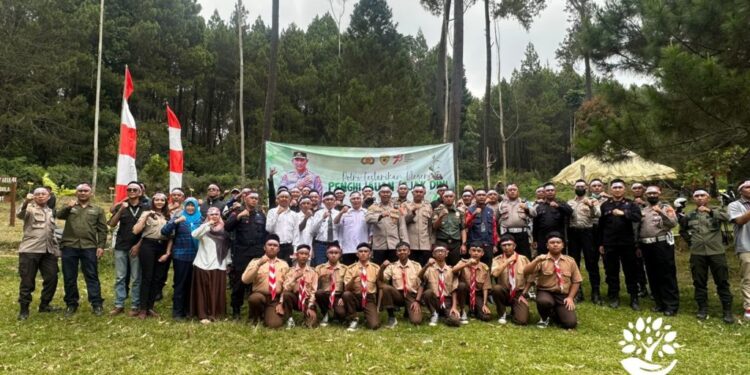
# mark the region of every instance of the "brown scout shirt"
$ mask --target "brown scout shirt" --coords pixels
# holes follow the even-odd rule
[[[430,250],[434,241],[434,237],[432,225],[433,224],[432,217],[433,211],[429,202],[424,202],[418,203],[410,202],[406,204],[408,212],[405,217],[406,226],[408,234],[407,240],[412,250]]]
[[[360,293],[361,291],[360,274],[362,265],[360,262],[356,262],[348,267],[344,277],[344,282],[347,286],[351,281],[353,286],[350,286],[348,290],[355,293]],[[377,279],[379,271],[379,266],[369,261],[366,266],[367,282],[367,293],[373,294],[377,292]]]
[[[427,268],[423,276],[424,280],[427,285],[427,289],[433,290],[437,296],[439,289],[439,270],[443,271],[446,289],[445,294],[446,297],[450,297],[452,292],[458,287],[458,278],[453,276],[452,267],[446,264],[441,268],[436,264]]]
[[[572,257],[564,255],[560,255],[559,262],[559,266],[561,270],[563,281],[562,290],[558,284],[558,279],[555,272],[554,261],[550,254],[541,255],[542,260],[537,264],[534,273],[536,280],[537,289],[557,293],[568,294],[573,283],[582,283],[582,278],[579,269]]]
[[[308,304],[313,304],[315,301],[315,294],[318,284],[318,275],[315,269],[309,266],[304,266],[302,279],[303,278],[305,282],[305,289],[307,292],[307,300]],[[297,294],[300,292],[299,287],[300,279],[295,280],[296,271],[302,267],[296,265],[288,270],[285,275],[283,286],[283,290]]]
[[[510,270],[510,266],[505,267],[499,274],[495,271],[500,269],[501,265],[508,260],[504,254],[493,258],[492,269],[492,276],[496,278],[496,284],[504,288],[510,289],[510,281],[509,276]],[[514,255],[510,258],[515,259],[513,267],[515,271],[515,289],[523,289],[526,284],[526,277],[523,273],[523,270],[529,262],[528,258],[515,252]]]
[[[315,270],[318,274],[319,286],[319,290],[327,292],[330,291],[331,278],[331,274],[334,274],[334,279],[336,283],[335,292],[339,293],[343,293],[344,289],[344,280],[347,266],[339,262],[334,267],[329,262],[316,266]]]
[[[416,293],[421,283],[418,275],[421,270],[421,265],[415,261],[407,260],[406,266],[399,261],[390,264],[385,270],[383,276],[386,283],[391,282],[391,285],[396,289],[400,291],[404,289],[402,273],[405,271],[406,275],[408,291]]]
[[[487,290],[491,289],[491,283],[490,279],[489,268],[486,264],[480,262],[475,266],[476,270],[476,286],[477,290]],[[471,283],[472,268],[471,264],[461,269],[460,274],[461,279],[469,288]],[[468,260],[461,260],[461,263],[468,263]]]
[[[242,275],[242,282],[247,284],[252,283],[252,291],[267,294],[269,293],[269,279],[268,281],[269,267],[270,263],[274,262],[276,274],[276,289],[277,295],[280,295],[283,290],[283,282],[286,274],[289,270],[289,267],[287,263],[277,258],[275,258],[261,265],[260,264],[262,257],[251,261]]]

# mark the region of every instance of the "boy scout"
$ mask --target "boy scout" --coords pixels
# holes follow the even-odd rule
[[[380,268],[378,278],[382,295],[382,307],[386,309],[388,314],[388,321],[387,328],[394,328],[397,324],[397,320],[394,315],[394,307],[401,306],[405,308],[404,317],[408,316],[411,323],[417,325],[421,324],[422,318],[421,307],[419,301],[422,297],[418,290],[421,283],[419,276],[422,267],[415,261],[409,260],[410,252],[410,248],[408,243],[402,242],[397,245],[397,252],[398,262],[392,263],[386,260]]]
[[[697,319],[704,320],[708,318],[708,293],[707,286],[709,270],[712,274],[723,309],[723,321],[728,324],[734,323],[734,318],[731,309],[733,297],[730,291],[728,266],[721,231],[721,224],[728,222],[728,213],[720,209],[708,206],[710,198],[706,190],[697,190],[692,194],[697,208],[683,216],[679,220],[682,236],[689,243],[690,251],[690,265],[695,291],[695,299],[698,306]]]
[[[460,325],[456,291],[458,284],[458,278],[454,277],[452,267],[445,263],[448,252],[446,247],[438,245],[433,249],[433,258],[429,259],[427,265],[420,271],[419,276],[423,281],[423,285],[420,288],[423,296],[423,300],[430,311],[431,315],[429,326],[436,326],[440,316],[443,316],[446,325],[456,327]]]
[[[524,273],[536,279],[536,299],[537,309],[541,318],[537,325],[540,328],[546,328],[549,324],[551,318],[566,329],[572,329],[576,327],[577,321],[575,310],[576,306],[574,300],[582,281],[582,277],[574,259],[562,254],[564,246],[562,235],[557,232],[551,232],[546,236],[548,254],[541,255],[536,258],[524,268]]]
[[[506,309],[507,305],[511,307],[511,315],[513,323],[520,325],[527,325],[529,317],[529,304],[523,294],[527,282],[524,272],[524,268],[529,262],[528,258],[516,252],[516,245],[514,236],[507,234],[501,237],[500,245],[503,254],[494,258],[491,270],[491,275],[496,279],[496,283],[492,288],[492,294],[496,305],[499,318],[498,323],[503,324],[507,324]]]
[[[280,298],[283,292],[282,282],[289,268],[287,263],[277,258],[280,245],[278,236],[272,234],[267,237],[264,247],[265,255],[250,262],[241,277],[241,281],[245,284],[252,284],[252,292],[248,299],[250,321],[257,324],[262,319],[268,328],[280,328],[283,324],[284,309],[280,302]]]
[[[379,328],[380,324],[376,298],[377,294],[377,280],[379,268],[376,264],[370,262],[371,252],[370,244],[362,243],[357,246],[357,251],[358,261],[347,268],[344,278],[345,290],[343,298],[346,310],[346,316],[350,323],[347,330],[351,332],[357,330],[358,326],[357,311],[364,311],[366,326],[370,329],[375,329]]]
[[[468,311],[477,318],[483,321],[489,321],[491,312],[487,305],[489,292],[491,287],[489,268],[486,264],[482,263],[482,259],[484,255],[484,250],[481,243],[473,243],[469,250],[470,259],[462,260],[453,268],[453,272],[459,279],[457,294],[459,298],[459,308],[461,311],[461,316],[460,320],[461,324],[468,324],[468,316],[464,307],[468,304]],[[478,295],[481,290],[481,301]]]
[[[340,262],[342,251],[338,244],[331,244],[327,250],[327,256],[328,262],[320,265],[316,267],[316,273],[318,274],[319,286],[315,294],[315,298],[322,315],[320,326],[327,326],[331,317],[328,314],[343,322],[346,314],[344,303],[341,297],[344,291],[344,278],[346,270],[346,266]]]
[[[294,319],[291,315],[292,311],[296,310],[303,313],[305,325],[310,328],[314,328],[317,324],[317,319],[315,298],[318,282],[318,275],[315,270],[308,265],[311,249],[309,245],[301,244],[296,248],[296,265],[286,273],[283,285],[283,292],[280,303],[282,307],[282,315],[287,316],[287,328],[291,328],[295,326]]]

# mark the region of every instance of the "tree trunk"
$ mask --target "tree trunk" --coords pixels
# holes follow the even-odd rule
[[[459,154],[459,144],[461,125],[461,119],[463,99],[463,48],[464,6],[464,0],[456,0],[454,3],[454,33],[453,56],[450,100],[450,122],[449,126],[451,131],[454,148],[454,163],[458,167]],[[457,181],[458,179],[458,168],[457,169]]]
[[[243,33],[243,19],[242,0],[238,0],[237,11],[239,54],[239,93],[238,114],[240,130],[240,180],[244,185],[245,179],[245,138],[244,115],[244,72]]]
[[[492,63],[492,58],[490,28],[489,0],[484,0],[485,22],[486,72],[485,87],[484,110],[481,143],[482,157],[484,164],[485,188],[490,188],[490,162],[489,153],[487,145],[487,132],[490,120],[490,107]]]
[[[592,100],[592,79],[591,62],[591,58],[590,53],[587,52],[584,57],[585,69],[585,90],[586,100]]]
[[[91,184],[92,193],[96,193],[97,186],[98,166],[98,148],[100,108],[101,76],[103,34],[104,0],[100,0],[100,12],[98,46],[96,89],[95,108],[93,151],[92,180],[92,186]]]
[[[262,179],[265,175],[265,163],[266,153],[265,142],[270,140],[277,80],[277,67],[278,53],[279,31],[279,0],[272,0],[272,24],[270,50],[270,58],[268,84],[264,109],[264,116],[263,135],[261,149],[259,175]]]
[[[442,139],[444,143],[448,141],[447,123],[447,89],[448,85],[447,68],[447,41],[451,0],[445,0],[440,39],[438,47],[437,67],[436,78],[436,96],[435,109],[437,114],[436,118],[435,129],[438,130],[442,129]]]

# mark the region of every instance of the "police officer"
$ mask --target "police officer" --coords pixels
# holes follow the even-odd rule
[[[646,190],[646,200],[648,204],[642,211],[641,223],[639,233],[639,250],[645,262],[647,275],[651,283],[652,294],[656,305],[652,311],[662,312],[667,316],[675,315],[679,308],[679,293],[676,275],[676,270],[674,254],[674,239],[671,229],[677,225],[677,220],[675,210],[667,204],[660,201],[661,188],[651,185]]]
[[[536,216],[536,209],[524,199],[519,197],[519,190],[516,184],[512,183],[506,186],[505,198],[499,203],[497,212],[498,234],[501,236],[507,234],[513,237],[516,245],[516,251],[527,258],[531,258],[530,239],[530,230],[529,225],[532,219]]]
[[[708,294],[707,285],[709,270],[712,274],[723,309],[723,321],[728,324],[732,324],[734,320],[731,309],[732,303],[732,295],[730,291],[728,266],[721,231],[721,224],[728,222],[729,217],[726,211],[708,205],[710,198],[706,190],[697,190],[692,194],[697,208],[679,218],[680,232],[689,245],[691,254],[690,259],[691,272],[695,289],[695,299],[698,306],[697,319],[704,320],[708,318]]]
[[[538,199],[535,206],[536,212],[536,216],[533,221],[533,238],[537,245],[537,255],[547,254],[546,242],[546,238],[549,233],[555,232],[565,236],[566,230],[566,222],[572,214],[573,210],[567,203],[556,198],[556,188],[553,183],[549,182],[544,184],[544,199]]]
[[[281,185],[290,189],[296,187],[300,189],[304,187],[308,187],[319,192],[323,192],[323,188],[320,176],[310,171],[307,167],[308,162],[307,153],[300,151],[294,151],[292,160],[295,170],[285,173],[281,178]]]

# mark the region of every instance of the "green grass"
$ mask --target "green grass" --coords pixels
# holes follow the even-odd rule
[[[521,327],[474,321],[460,328],[412,326],[402,319],[396,329],[349,333],[339,325],[311,330],[300,327],[290,330],[272,330],[243,323],[225,321],[204,325],[195,322],[177,323],[168,318],[139,320],[122,316],[114,317],[94,317],[87,302],[83,277],[79,275],[82,306],[73,318],[66,319],[60,314],[37,314],[36,309],[42,280],[37,283],[31,317],[25,322],[16,321],[18,284],[16,255],[7,244],[20,239],[20,231],[8,229],[4,220],[0,225],[0,337],[0,371],[10,373],[222,373],[333,373],[337,374],[424,373],[564,373],[595,374],[624,373],[618,362],[627,356],[622,354],[618,343],[628,322],[651,315],[648,311],[654,303],[649,300],[642,303],[644,311],[638,314],[625,307],[614,310],[584,302],[578,306],[579,328],[573,331],[565,331],[558,328],[538,329],[534,326]],[[679,361],[674,374],[746,374],[750,366],[750,324],[724,325],[719,318],[718,300],[714,292],[710,292],[711,318],[702,324],[694,318],[693,290],[688,270],[686,253],[678,253],[678,264],[681,298],[681,311],[679,316],[665,319],[678,332],[677,341],[684,345],[673,358]],[[112,255],[109,251],[99,266],[106,307],[110,309],[113,299],[113,270]],[[740,311],[738,264],[735,256],[730,256],[731,278],[736,313]],[[166,300],[157,303],[156,309],[167,318],[171,313],[171,287],[166,287]],[[62,306],[63,288],[61,275],[54,304]],[[0,205],[0,218],[7,214],[7,207]],[[532,321],[539,319],[532,305]]]

